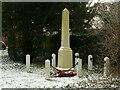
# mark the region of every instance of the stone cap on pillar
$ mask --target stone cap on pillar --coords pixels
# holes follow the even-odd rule
[[[104,60],[104,61],[108,61],[109,59],[109,57],[105,57]]]
[[[93,58],[93,56],[92,55],[88,55],[88,57]]]
[[[69,12],[69,11],[66,7],[63,11]]]

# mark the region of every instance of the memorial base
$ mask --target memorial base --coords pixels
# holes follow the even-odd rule
[[[72,52],[71,48],[67,47],[60,47],[59,51],[58,52],[58,67],[61,68],[71,68],[73,66],[72,63],[73,62],[72,57]]]

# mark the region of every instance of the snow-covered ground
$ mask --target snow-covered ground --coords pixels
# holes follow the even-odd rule
[[[92,73],[88,73],[81,77],[73,76],[75,77],[61,77],[57,78],[53,77],[49,79],[47,79],[46,80],[45,75],[46,77],[45,72],[44,66],[40,66],[33,64],[31,66],[31,73],[27,73],[26,70],[25,65],[23,64],[18,63],[14,63],[14,62],[9,60],[9,59],[5,54],[0,60],[0,89],[3,88],[119,88],[120,90],[120,80],[119,80],[116,78],[105,78],[99,73],[100,74]]]

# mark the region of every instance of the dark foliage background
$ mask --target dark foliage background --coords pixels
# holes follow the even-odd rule
[[[70,12],[70,28],[73,34],[74,33],[78,33],[81,35],[76,36],[76,34],[72,35],[71,36],[71,48],[73,49],[74,53],[77,52],[81,53],[81,58],[85,58],[87,55],[88,54],[92,54],[93,50],[91,51],[90,49],[94,47],[94,45],[92,45],[96,43],[96,36],[92,36],[89,34],[86,33],[88,32],[84,29],[86,28],[90,28],[91,27],[90,22],[91,20],[96,14],[94,10],[89,12],[87,11],[91,9],[85,6],[89,3],[86,2],[82,3],[54,3],[56,2],[52,3],[30,3],[20,2],[22,3],[14,2],[15,3],[11,2],[7,3],[3,3],[3,33],[6,32],[8,36],[9,56],[10,54],[11,59],[15,61],[24,61],[25,63],[25,55],[30,53],[32,61],[33,59],[40,55],[45,57],[43,58],[38,59],[41,61],[42,60],[43,61],[47,58],[51,58],[51,54],[53,53],[57,54],[58,48],[59,50],[61,39],[60,41],[61,33],[61,18],[62,10],[67,7]],[[84,21],[85,19],[89,21],[85,23]],[[88,48],[89,45],[91,48]]]

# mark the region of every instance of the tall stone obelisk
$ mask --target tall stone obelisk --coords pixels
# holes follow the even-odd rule
[[[72,51],[70,47],[70,41],[69,26],[69,11],[65,8],[62,12],[62,26],[61,41],[61,47],[59,48],[58,55],[58,67],[61,68],[69,68],[73,66],[72,59]]]

